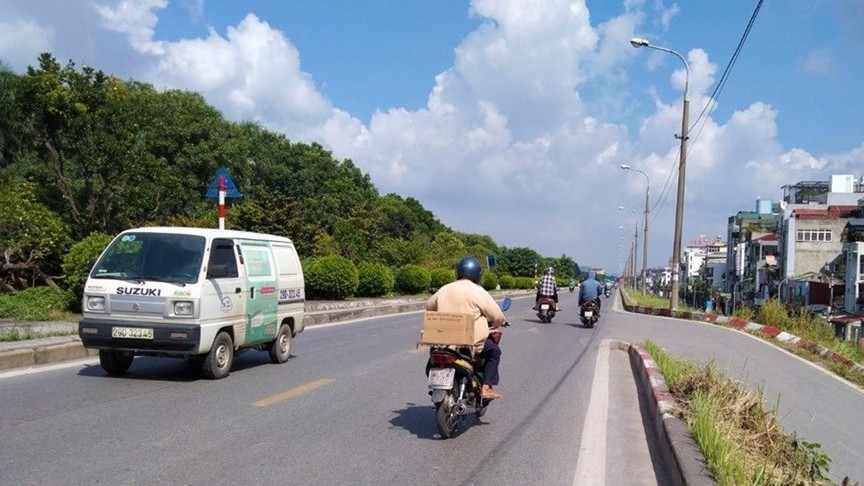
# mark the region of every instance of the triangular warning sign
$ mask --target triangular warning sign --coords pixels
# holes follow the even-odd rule
[[[225,181],[225,198],[238,198],[243,196],[237,189],[226,168],[221,166],[217,171],[216,175],[211,183],[211,184],[205,195],[209,198],[218,198],[219,190],[219,177],[222,176]]]

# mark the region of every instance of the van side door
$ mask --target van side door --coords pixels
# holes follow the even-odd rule
[[[245,279],[241,277],[238,262],[238,254],[233,240],[225,238],[215,238],[212,242],[206,269],[206,277],[202,285],[201,306],[201,321],[203,325],[220,327],[226,324],[230,325],[236,329],[244,329],[247,324],[246,314]],[[243,345],[243,336],[236,336],[235,330],[235,345]]]
[[[277,311],[278,306],[277,280],[273,253],[268,243],[259,241],[248,241],[240,240],[239,244],[245,276],[246,314],[247,318],[246,339],[247,344],[270,341],[275,338],[278,327]]]

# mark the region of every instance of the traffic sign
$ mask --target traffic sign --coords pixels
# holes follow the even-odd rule
[[[227,168],[221,166],[217,171],[216,175],[213,180],[205,195],[208,198],[219,198],[219,178],[221,175],[224,179],[225,187],[225,198],[239,198],[243,195],[237,190],[236,186],[228,173]]]

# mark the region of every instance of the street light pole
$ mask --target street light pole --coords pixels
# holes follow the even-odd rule
[[[633,257],[633,267],[634,288],[637,288],[636,281],[636,270],[638,267],[638,216],[636,212],[623,206],[619,206],[618,209],[623,211],[627,211],[631,213],[636,217],[634,227],[634,234]],[[644,272],[643,277],[642,289],[644,292]]]
[[[689,131],[689,65],[686,59],[679,53],[669,48],[651,45],[646,39],[634,38],[629,41],[634,48],[646,47],[670,53],[676,56],[685,64],[685,85],[683,95],[683,104],[682,127],[680,136],[675,136],[680,139],[679,166],[676,209],[672,263],[672,286],[670,300],[670,310],[676,310],[678,306],[680,259],[683,219],[687,148],[687,142]]]
[[[642,281],[642,290],[646,292],[647,286],[647,265],[648,243],[648,225],[649,203],[650,180],[647,174],[626,164],[621,164],[620,167],[625,170],[630,170],[642,174],[646,179],[645,202],[643,228],[643,240],[642,271],[641,275]]]

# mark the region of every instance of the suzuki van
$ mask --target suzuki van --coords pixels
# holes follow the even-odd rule
[[[295,247],[289,238],[249,232],[199,228],[149,227],[126,230],[116,236],[92,267],[85,285],[82,303],[83,317],[79,324],[79,335],[84,347],[99,350],[100,365],[110,375],[121,375],[127,372],[135,356],[155,356],[188,358],[199,364],[205,377],[212,379],[225,378],[230,372],[234,357],[240,352],[251,349],[267,351],[273,363],[285,363],[290,356],[294,339],[303,329],[305,294],[303,273]]]

